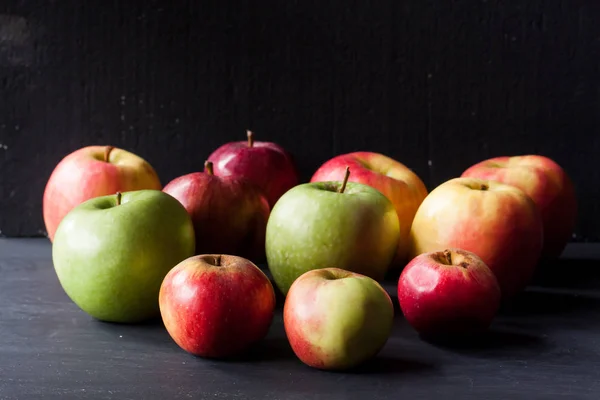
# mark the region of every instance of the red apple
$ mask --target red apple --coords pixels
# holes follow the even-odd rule
[[[476,254],[460,249],[445,249],[445,250],[420,254],[409,262],[403,270],[398,281],[398,298],[400,306],[406,320],[416,331],[425,336],[435,336],[449,334],[475,333],[487,330],[499,308],[501,299],[501,292],[495,275],[483,261]]]
[[[125,150],[109,146],[88,146],[75,151],[63,158],[54,169],[47,183],[43,196],[43,216],[48,236],[52,242],[56,230],[65,215],[76,206],[91,198],[125,192],[147,189],[161,190],[162,186],[156,173],[149,163],[140,157]]]
[[[254,141],[254,137],[252,131],[247,131],[247,141],[239,141],[227,143],[215,150],[207,159],[213,163],[215,174],[219,176],[232,176],[238,178],[244,178],[260,188],[265,195],[271,208],[284,193],[296,185],[299,180],[297,171],[291,155],[278,144],[271,142]]]
[[[265,337],[272,321],[275,305],[275,294],[273,286],[267,276],[251,261],[237,256],[208,254],[191,257],[179,263],[164,277],[159,294],[159,303],[162,319],[169,334],[182,349],[194,355],[211,358],[227,357],[237,355]]]
[[[465,170],[461,176],[492,180],[515,186],[522,190],[534,201],[541,213],[544,226],[544,245],[542,254],[544,258],[551,259],[559,257],[570,239],[575,227],[577,215],[577,203],[575,191],[571,180],[564,170],[554,161],[544,156],[538,155],[524,155],[511,157],[498,157],[489,159],[476,164]]]
[[[296,279],[290,288],[285,300],[283,317],[286,335],[295,354],[302,362],[311,367],[326,370],[343,370],[355,367],[373,357],[383,348],[391,333],[394,315],[394,307],[389,295],[374,279],[358,273],[336,268],[324,268],[306,272]]]
[[[392,266],[396,267],[405,265],[407,260],[408,241],[411,225],[415,214],[419,206],[427,195],[427,190],[421,179],[411,170],[403,164],[382,154],[370,152],[355,152],[337,156],[324,163],[312,176],[311,182],[328,181],[342,181],[347,167],[353,172],[348,180],[368,185],[382,192],[392,203],[398,215],[400,226],[400,235],[398,247]]]
[[[196,238],[196,254],[216,253],[231,254],[252,259],[258,262],[264,259],[266,227],[270,212],[269,206],[262,192],[257,188],[245,180],[229,176],[223,177],[215,175],[213,171],[213,164],[208,160],[205,165],[205,171],[192,173],[176,178],[170,182],[162,190],[174,197],[186,208],[192,219],[194,226]]]
[[[540,257],[543,241],[543,226],[539,211],[529,196],[516,187],[497,182],[470,178],[454,178],[438,186],[427,196],[416,213],[411,230],[409,255],[413,258],[423,253],[438,251],[448,248],[459,248],[477,254],[495,274],[504,296],[510,297],[525,288],[532,277]]]

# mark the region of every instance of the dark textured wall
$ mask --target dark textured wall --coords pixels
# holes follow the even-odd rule
[[[55,164],[66,154],[87,144],[114,144],[140,154],[156,168],[164,183],[179,175],[200,169],[206,156],[222,142],[244,138],[246,128],[254,129],[259,139],[277,141],[295,153],[305,180],[325,160],[338,153],[360,150],[381,151],[411,166],[431,188],[480,160],[494,155],[538,153],[550,156],[564,166],[576,182],[581,209],[576,240],[600,240],[600,170],[595,156],[600,153],[600,8],[592,1],[533,0],[529,1],[254,1],[218,2],[198,1],[2,0],[0,8],[0,229],[5,236],[44,234],[40,203],[44,186]]]

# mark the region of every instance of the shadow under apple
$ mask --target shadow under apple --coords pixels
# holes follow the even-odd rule
[[[496,356],[501,357],[506,357],[508,350],[515,349],[527,350],[527,352],[538,353],[542,351],[547,351],[550,346],[542,337],[526,333],[511,331],[492,329],[482,333],[470,335],[462,335],[432,336],[420,335],[421,339],[436,347],[462,354],[469,355],[476,355],[487,358]]]
[[[559,316],[578,319],[583,315],[600,316],[600,290],[594,289],[572,289],[548,288],[532,286],[507,303],[503,304],[499,314],[503,316],[514,317],[518,318],[544,315],[551,316]],[[591,317],[589,323],[593,325],[600,325],[600,319]],[[547,322],[552,324],[552,320]]]
[[[399,358],[382,355],[378,355],[351,369],[342,371],[333,371],[338,373],[359,374],[402,374],[419,373],[433,370],[436,368],[434,364],[424,362],[419,360],[406,358]]]
[[[219,361],[227,363],[246,363],[269,362],[284,360],[288,359],[292,360],[296,358],[296,357],[286,338],[284,337],[267,337],[252,345],[244,351],[233,356],[222,358]]]

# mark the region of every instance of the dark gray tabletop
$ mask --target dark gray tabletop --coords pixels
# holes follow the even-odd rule
[[[117,325],[94,321],[72,304],[60,287],[52,266],[50,243],[43,239],[1,239],[0,246],[0,399],[61,398],[169,399],[180,398],[223,399],[427,399],[449,398],[460,399],[600,399],[600,245],[577,244],[568,248],[562,261],[545,267],[528,290],[504,308],[493,324],[490,334],[479,341],[452,345],[431,344],[420,339],[397,312],[393,334],[379,356],[356,371],[341,373],[319,371],[309,368],[296,359],[286,341],[279,310],[268,337],[244,358],[234,361],[208,361],[187,354],[173,342],[159,321],[142,325]],[[385,284],[396,302],[394,281]]]

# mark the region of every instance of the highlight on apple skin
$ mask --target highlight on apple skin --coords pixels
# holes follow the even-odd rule
[[[498,182],[471,178],[454,178],[436,187],[421,204],[412,225],[410,239],[410,253],[411,259],[423,253],[443,250],[447,248],[459,248],[477,254],[495,274],[505,299],[513,296],[525,288],[533,276],[540,258],[543,242],[543,227],[540,212],[529,196],[516,187]]]
[[[412,327],[423,336],[435,338],[463,335],[470,335],[486,332],[500,307],[501,292],[498,282],[493,272],[476,254],[460,249],[449,248],[444,250],[420,254],[408,263],[399,277],[397,290],[400,307],[405,318]]]
[[[206,254],[191,257],[179,263],[167,274],[160,288],[159,301],[162,319],[169,334],[179,347],[193,355],[208,358],[226,358],[238,355],[248,349],[266,336],[272,322],[276,300],[273,286],[267,276],[251,261],[238,256],[215,254]]]
[[[339,155],[327,161],[318,168],[311,178],[310,182],[331,181],[343,181],[346,166],[352,171],[349,181],[368,185],[380,191],[391,201],[398,215],[400,227],[400,234],[396,254],[392,264],[392,268],[398,268],[404,266],[408,260],[408,246],[410,230],[414,216],[418,208],[428,193],[427,188],[417,174],[403,164],[383,154],[363,151]]]
[[[48,180],[43,195],[43,217],[49,240],[53,242],[56,229],[63,218],[73,207],[95,197],[146,189],[161,191],[162,187],[158,176],[150,164],[139,156],[125,150],[111,146],[88,146],[79,149],[65,156],[56,166]]]
[[[394,315],[393,303],[387,292],[374,280],[364,275],[336,268],[325,268],[306,272],[293,283],[285,300],[283,316],[285,332],[293,351],[302,362],[311,367],[324,370],[346,370],[356,367],[377,355],[387,342],[392,330]]]
[[[569,241],[575,228],[578,209],[576,195],[573,183],[563,168],[553,160],[541,155],[522,155],[490,158],[473,165],[463,172],[461,176],[492,180],[518,187],[532,199],[541,212],[544,228],[544,246],[542,252],[542,258],[546,260],[555,259],[561,255]]]

